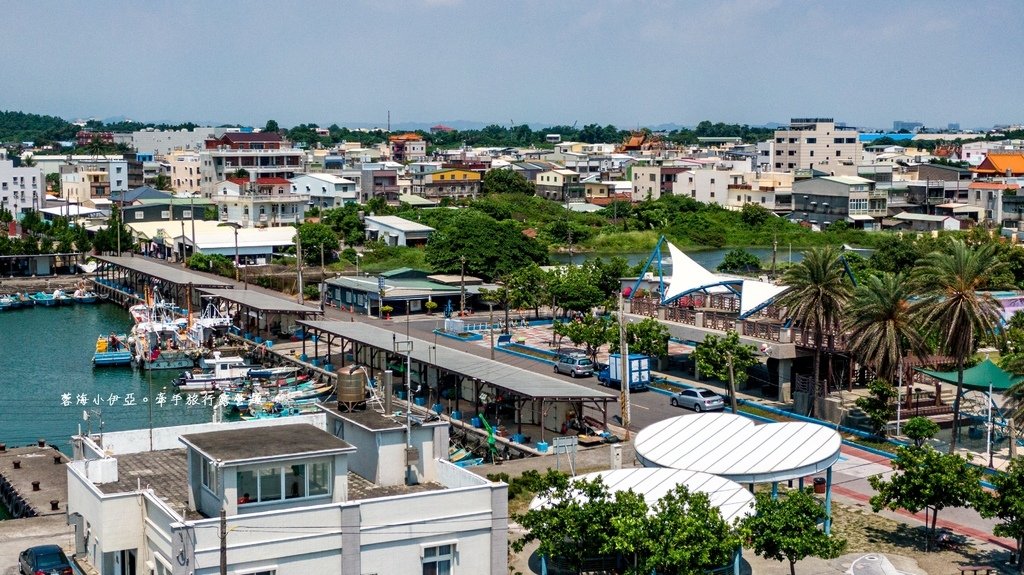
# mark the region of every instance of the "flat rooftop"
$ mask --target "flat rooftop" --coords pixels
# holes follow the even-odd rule
[[[300,456],[332,454],[355,451],[355,447],[343,440],[312,425],[301,424],[226,430],[205,433],[182,435],[180,441],[195,448],[204,454],[223,463],[235,463],[270,458],[289,456]]]
[[[166,265],[140,257],[112,256],[95,256],[97,260],[105,262],[159,279],[166,282],[181,285],[191,284],[195,287],[205,287],[232,288],[231,284],[202,275]]]

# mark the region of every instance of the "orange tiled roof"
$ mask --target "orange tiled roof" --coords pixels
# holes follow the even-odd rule
[[[406,141],[415,141],[423,139],[421,136],[415,133],[406,133],[397,135],[389,136],[389,141],[393,142]]]
[[[987,182],[981,181],[974,181],[969,184],[969,189],[990,190],[1020,189],[1019,184],[1013,183]]]
[[[1012,175],[1024,175],[1024,152],[1018,151],[1010,152],[989,152],[986,157],[978,167],[970,169],[976,173],[1006,175],[1008,171]]]

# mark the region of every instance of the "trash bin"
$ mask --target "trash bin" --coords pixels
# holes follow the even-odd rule
[[[426,398],[422,397],[415,397],[414,400],[415,405],[420,406],[425,406],[426,400]]]
[[[826,491],[826,479],[821,477],[817,477],[813,479],[814,491],[817,494],[824,494]]]
[[[453,410],[450,415],[451,419],[458,420],[462,419],[461,418],[461,412],[457,410]]]
[[[475,417],[471,418],[471,425],[475,428],[480,428],[482,427],[480,418],[478,417]]]
[[[435,403],[432,407],[432,409],[435,413],[440,414],[444,411],[444,406],[440,403]]]
[[[537,452],[546,453],[548,449],[548,443],[546,442],[538,442],[536,445]]]

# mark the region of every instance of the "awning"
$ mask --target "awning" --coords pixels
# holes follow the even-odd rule
[[[850,220],[859,221],[872,221],[874,220],[873,216],[857,214],[859,215],[852,215],[848,216]]]
[[[988,391],[990,386],[995,391],[1004,391],[1024,380],[1024,376],[1015,375],[1005,371],[987,358],[983,362],[969,369],[965,369],[963,373],[963,387],[969,389],[980,391]],[[914,368],[919,372],[946,383],[956,384],[958,380],[958,375],[956,371],[945,372],[933,371],[920,368]]]

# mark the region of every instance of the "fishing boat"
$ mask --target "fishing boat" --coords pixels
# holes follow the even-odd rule
[[[109,336],[104,336],[100,335],[97,340],[93,361],[95,367],[130,365],[132,361],[132,355],[127,344],[127,337],[123,335],[110,334]]]
[[[211,303],[207,303],[199,317],[194,317],[188,331],[188,338],[192,345],[199,347],[204,347],[212,348],[215,340],[224,337],[232,325],[231,317]]]
[[[48,294],[44,292],[38,292],[29,296],[29,298],[37,305],[49,306],[53,306],[57,305],[57,301],[52,294]]]
[[[252,402],[262,403],[273,397],[275,401],[286,400],[297,401],[310,399],[317,400],[324,400],[334,393],[334,385],[330,383],[317,383],[308,381],[277,387],[264,387],[258,384],[233,392],[227,392],[227,398],[222,400],[223,409],[228,413],[241,413],[246,411]]]
[[[57,305],[70,305],[74,303],[73,297],[69,295],[61,289],[55,289],[52,295]]]
[[[214,352],[214,357],[200,359],[200,369],[184,372],[173,382],[179,391],[185,392],[214,391],[236,388],[247,378],[251,369],[258,367],[247,364],[243,358],[238,356],[221,357],[219,352]]]
[[[19,301],[21,307],[29,307],[35,304],[34,300],[26,293],[17,292],[11,296]]]
[[[78,288],[72,295],[73,302],[77,304],[92,304],[98,302],[98,296],[95,292],[86,290],[82,288]]]
[[[265,402],[251,402],[248,409],[240,414],[241,419],[245,420],[258,419],[267,419],[285,417],[317,412],[320,404],[320,400],[291,400],[286,398],[276,399]]]
[[[21,305],[13,299],[8,296],[0,297],[0,311],[4,311],[12,309]]]

